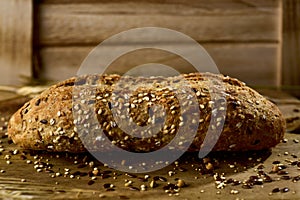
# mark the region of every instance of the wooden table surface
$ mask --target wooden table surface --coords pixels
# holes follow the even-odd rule
[[[296,132],[299,128],[300,111],[300,101],[277,91],[260,91],[279,106],[287,120],[289,132],[285,135],[286,140],[269,151],[231,153],[227,152],[213,153],[208,155],[215,169],[211,172],[205,172],[203,165],[203,160],[198,158],[196,154],[186,154],[179,159],[179,168],[173,164],[159,171],[149,173],[150,177],[145,183],[140,180],[147,174],[129,175],[106,167],[93,158],[89,154],[51,153],[23,150],[14,145],[6,136],[7,122],[12,113],[26,101],[29,97],[20,97],[2,92],[0,92],[0,163],[0,199],[143,199],[186,199],[190,200],[201,199],[300,199],[300,163],[300,147],[300,134]],[[213,177],[214,173],[224,174],[227,180],[231,178],[242,182],[257,174],[261,169],[272,178],[272,182],[258,183],[251,188],[245,189],[242,184],[236,185],[228,184],[223,188],[217,188]],[[176,178],[184,180],[188,186],[180,189],[179,194],[170,194],[165,192],[163,188],[168,182],[176,184]],[[155,189],[149,187],[151,181],[154,176],[162,176],[167,178],[167,182],[157,181],[158,185]],[[275,161],[280,161],[286,168],[277,173],[271,173]],[[89,174],[95,166],[99,168],[102,175],[97,176],[92,182]],[[107,182],[114,185],[113,191],[108,191],[103,187]],[[132,187],[125,187],[125,179],[133,181]],[[143,184],[148,187],[146,191],[136,191]],[[168,173],[170,170],[175,171],[175,175],[169,177]],[[282,191],[271,193],[274,188],[278,188]],[[201,169],[202,174],[195,169]],[[283,191],[286,187],[289,191]]]

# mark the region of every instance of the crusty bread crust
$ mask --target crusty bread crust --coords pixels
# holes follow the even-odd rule
[[[194,73],[183,75],[193,88],[199,105],[200,118],[197,122],[198,130],[189,151],[198,151],[205,137],[211,118],[211,102],[209,90],[211,89],[215,92],[223,92],[226,96],[226,117],[222,133],[212,151],[242,151],[268,149],[278,144],[283,137],[285,130],[285,121],[277,106],[243,83],[236,79],[221,75]],[[81,109],[72,104],[73,91],[76,78],[72,78],[52,86],[41,94],[28,102],[11,117],[8,128],[8,134],[15,144],[27,149],[44,150],[59,152],[65,151],[74,152],[83,152],[87,150],[78,135],[78,131],[74,123],[82,123],[73,118],[73,109]],[[154,151],[168,144],[175,135],[181,121],[178,101],[172,97],[173,93],[164,88],[154,86],[150,88],[143,88],[143,85],[138,89],[136,95],[130,100],[131,116],[136,124],[146,123],[149,117],[147,111],[150,102],[163,105],[166,110],[168,116],[163,129],[154,137],[136,138],[128,135],[116,126],[111,125],[114,120],[111,112],[109,103],[112,92],[115,85],[121,77],[119,75],[106,75],[98,76],[94,75],[93,79],[99,85],[95,102],[95,110],[100,126],[105,132],[112,143],[128,151],[143,152]],[[172,81],[180,87],[183,78],[174,77],[166,78],[159,77],[151,79],[154,85],[156,79]],[[220,91],[217,87],[208,88],[210,80],[219,80],[223,83],[224,91]],[[95,151],[99,142],[92,138],[91,142],[87,140],[84,144],[92,146]],[[122,77],[129,80],[134,80],[138,86],[143,78],[131,77]],[[96,134],[96,129],[89,127],[90,131]],[[83,77],[79,82],[86,82]],[[185,131],[190,132],[188,126]],[[124,86],[125,94],[127,86]],[[218,109],[224,109],[221,105]]]

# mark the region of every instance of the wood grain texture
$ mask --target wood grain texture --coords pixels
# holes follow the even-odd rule
[[[282,51],[283,61],[282,65],[283,67],[283,85],[300,85],[300,0],[284,0],[283,3],[283,53]],[[298,95],[299,97],[299,90]]]
[[[221,73],[229,75],[238,78],[247,83],[253,85],[277,85],[278,81],[276,77],[277,69],[277,61],[276,59],[279,53],[277,44],[205,44],[204,47],[215,61]],[[41,54],[43,70],[42,73],[43,78],[55,80],[60,80],[75,76],[82,62],[88,54],[94,47],[90,46],[85,47],[48,47],[42,48],[40,52]],[[178,56],[163,51],[153,50],[142,50],[127,54],[121,57],[111,64],[108,71],[110,73],[123,73],[135,66],[151,62],[164,64],[170,66],[183,73],[191,72],[191,65]],[[107,47],[107,53],[114,51],[113,50],[121,47],[117,45],[113,46]],[[104,67],[99,61],[94,59],[95,65]]]
[[[252,85],[267,85],[278,86],[280,82],[279,71],[281,27],[279,23],[281,15],[280,0],[268,0],[264,1],[254,0],[213,0],[208,2],[204,0],[192,0],[187,3],[185,0],[167,1],[152,0],[148,1],[125,1],[115,0],[111,1],[105,0],[98,1],[94,0],[44,0],[36,3],[38,16],[36,16],[37,38],[39,49],[38,53],[40,62],[39,76],[46,79],[61,80],[75,75],[81,63],[91,49],[107,38],[117,33],[133,28],[149,26],[165,27],[182,32],[204,45],[220,67],[221,72],[240,79]],[[122,73],[132,67],[154,61],[171,66],[182,72],[190,72],[189,64],[179,57],[161,52],[150,52],[146,50],[120,59],[112,64],[110,72]],[[120,46],[143,42],[143,37],[137,37],[136,41],[129,42],[125,40],[115,44],[108,51],[112,51]],[[170,45],[179,44],[185,45],[178,41],[164,41]]]
[[[0,83],[3,84],[21,84],[21,76],[30,77],[31,73],[32,58],[31,60],[32,52],[32,0],[0,0],[0,17],[1,21],[0,32],[0,63],[1,71],[0,78],[1,76]]]
[[[210,5],[206,5],[206,7],[208,7],[218,4],[223,3],[223,5],[227,5],[231,7],[246,6],[251,7],[266,6],[270,6],[274,5],[274,1],[278,1],[276,0],[269,0],[265,1],[257,0],[236,0],[238,1],[226,0],[221,1],[219,0],[210,0]],[[127,2],[123,0],[40,0],[41,3],[50,4],[65,4],[74,3],[78,4],[87,3],[100,3],[98,2],[105,3],[118,3]],[[173,4],[187,3],[185,1],[181,0],[165,0],[164,3]],[[208,1],[204,0],[190,0],[189,3],[193,7],[199,3],[199,2],[204,3]],[[162,1],[160,0],[140,0],[139,2],[143,3],[147,2],[154,3],[162,3]]]
[[[201,42],[231,41],[234,42],[277,42],[279,38],[278,14],[279,10],[278,4],[279,0],[269,0],[265,1],[249,0],[239,1],[227,0],[201,1],[192,0],[187,3],[184,0],[163,2],[159,1],[97,1],[46,1],[38,5],[39,20],[38,21],[40,45],[54,45],[58,46],[67,45],[84,45],[97,44],[112,35],[133,28],[151,26],[165,27],[182,32]]]

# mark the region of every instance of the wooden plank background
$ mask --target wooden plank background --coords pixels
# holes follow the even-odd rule
[[[107,2],[105,1],[78,3],[74,0],[67,4],[55,3],[57,4],[44,3],[40,4],[39,12],[41,16],[39,21],[40,45],[78,45],[97,44],[112,35],[128,29],[147,26],[153,26],[164,27],[180,31],[201,42],[235,42],[277,42],[279,38],[278,21],[278,2],[273,0],[261,1],[251,1],[216,0],[208,2],[202,0],[166,2],[156,1],[151,2],[129,1]]]
[[[31,77],[32,71],[32,29],[33,21],[32,15],[33,9],[32,0],[0,0],[0,61],[1,73],[0,77],[1,79],[0,84],[8,84],[17,85],[22,83],[24,77]]]
[[[278,55],[278,48],[276,44],[222,44],[206,44],[204,46],[216,61],[217,66],[221,66],[219,71],[224,74],[231,75],[247,81],[253,84],[260,85],[277,85],[276,81],[277,71],[276,67],[278,63],[276,62],[275,55]],[[94,47],[44,47],[41,51],[42,65],[44,68],[43,74],[55,80],[64,79],[76,74],[79,67],[83,60]],[[188,72],[191,68],[187,62],[177,56],[171,55],[165,52],[147,50],[149,51],[139,51],[129,54],[118,59],[110,66],[107,72],[116,73],[124,73],[132,67],[150,62],[154,62],[163,64],[174,67],[176,69],[183,72]],[[120,46],[113,46],[108,48],[112,51]],[[249,59],[249,55],[251,55],[251,59]]]
[[[179,31],[190,36],[205,47],[217,64],[221,72],[239,78],[251,85],[270,85],[275,86],[280,84],[281,46],[281,9],[280,0],[245,0],[241,1],[229,0],[214,0],[210,1],[200,0],[192,0],[188,2],[182,0],[161,2],[157,0],[147,1],[113,1],[103,0],[99,1],[89,0],[44,0],[36,2],[35,25],[37,35],[35,37],[38,41],[39,74],[41,78],[61,80],[75,75],[82,61],[95,46],[105,39],[117,33],[133,28],[149,26],[165,27]],[[127,68],[151,60],[181,68],[183,72],[187,71],[186,65],[180,67],[183,64],[182,60],[169,54],[154,52],[150,55],[143,51],[117,61],[111,66],[112,71],[119,72],[126,71]],[[129,44],[114,44],[112,49],[122,45],[131,45]],[[177,41],[169,41],[174,44]]]
[[[289,85],[300,86],[300,0],[284,0],[283,3],[283,61],[282,65],[283,73],[283,85]],[[300,88],[298,87],[296,91],[298,92],[298,96],[300,96]]]

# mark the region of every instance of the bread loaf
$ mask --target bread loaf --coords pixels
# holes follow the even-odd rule
[[[96,133],[102,130],[110,141],[109,145],[115,145],[127,151],[140,152],[147,152],[154,151],[167,145],[175,137],[176,133],[181,125],[186,134],[196,131],[192,142],[189,146],[189,151],[198,151],[203,143],[211,122],[212,117],[217,118],[212,113],[216,111],[212,107],[213,102],[212,93],[222,94],[226,100],[218,105],[217,110],[226,110],[224,124],[221,133],[213,147],[213,151],[242,151],[268,149],[278,144],[283,137],[285,130],[285,122],[278,108],[274,104],[240,81],[226,76],[207,73],[193,73],[180,76],[167,78],[159,77],[152,77],[148,79],[141,77],[122,77],[118,75],[95,75],[91,77],[72,78],[54,85],[28,102],[11,117],[8,128],[8,134],[15,144],[27,149],[44,150],[59,152],[65,151],[74,152],[83,152],[88,150],[106,150]],[[149,107],[155,104],[160,104],[165,110],[165,119],[163,127],[156,133],[152,135],[142,131],[139,137],[131,135],[119,127],[115,121],[111,107],[125,107],[129,112],[129,116],[124,117],[131,123],[142,127],[150,124]],[[175,88],[181,86],[188,81],[197,101],[197,108],[189,108],[199,111],[200,117],[196,120],[187,115],[183,119],[179,113],[184,112],[184,108],[180,107],[179,102],[175,94],[171,89],[164,87],[162,83],[172,83]],[[79,101],[82,105],[74,103],[74,98],[80,98],[81,92],[74,96],[74,88],[84,91],[87,82],[92,83],[95,93],[92,99]],[[97,125],[89,123],[90,111],[85,110],[84,105],[90,104],[94,105],[94,114],[98,121]],[[121,77],[123,81],[118,86],[121,90],[113,105],[111,103],[114,89]],[[192,122],[195,126],[184,127],[183,120]],[[223,88],[217,87],[212,83],[218,79],[222,84]],[[132,86],[136,89],[131,96],[127,94]],[[185,99],[181,105],[189,105],[189,99]],[[84,133],[89,136],[83,140],[84,135],[79,136],[79,132]],[[87,128],[85,130],[78,130],[78,126]],[[211,126],[212,130],[219,128]],[[215,137],[212,134],[206,137]],[[223,120],[218,118],[216,122]],[[77,113],[75,118],[73,112]],[[123,124],[124,128],[128,124]]]

